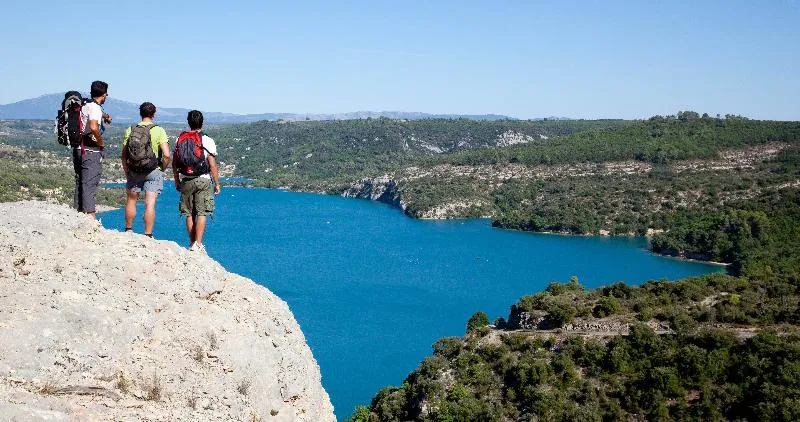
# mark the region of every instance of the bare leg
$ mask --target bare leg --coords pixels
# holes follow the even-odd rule
[[[125,210],[125,228],[131,228],[134,220],[136,216],[136,201],[138,200],[139,194],[135,192],[128,190],[126,203]]]
[[[96,216],[96,212],[92,212],[90,213],[86,213],[86,215],[87,215],[91,218],[96,220],[97,219]]]
[[[186,220],[186,227],[190,240],[190,244],[193,244],[195,242],[194,223],[193,219],[194,221],[195,216],[189,215],[187,215]]]
[[[202,244],[205,229],[206,225],[206,216],[197,216],[194,226],[195,242]]]
[[[152,234],[155,221],[155,203],[158,196],[158,192],[145,192],[145,201],[144,224],[144,234]]]

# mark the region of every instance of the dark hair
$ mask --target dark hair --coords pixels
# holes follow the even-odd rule
[[[203,125],[203,114],[197,110],[193,110],[188,113],[187,117],[187,121],[190,129],[193,130],[201,129]]]
[[[108,88],[108,84],[100,80],[92,82],[91,87],[91,92],[90,94],[92,98],[99,97],[107,93]]]
[[[145,102],[141,104],[139,108],[140,112],[140,116],[143,118],[153,118],[156,112],[156,108],[155,105],[149,102]]]

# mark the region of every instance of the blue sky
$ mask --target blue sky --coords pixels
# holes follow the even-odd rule
[[[99,78],[110,83],[110,96],[135,102],[149,100],[160,106],[243,113],[280,112],[317,113],[391,110],[470,114],[498,113],[520,118],[567,116],[579,118],[643,118],[690,109],[702,112],[739,114],[754,118],[800,121],[800,0],[685,2],[626,1],[540,2],[536,1],[320,2],[161,1],[97,2],[96,12],[88,13],[86,2],[15,2],[4,5],[0,25],[0,104],[71,89],[88,89],[89,82]]]

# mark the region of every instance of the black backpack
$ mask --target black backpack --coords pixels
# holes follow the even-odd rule
[[[202,133],[194,131],[187,131],[180,134],[178,138],[174,152],[174,159],[179,172],[184,175],[191,176],[197,176],[210,172],[209,166],[202,143]]]
[[[149,173],[158,167],[159,161],[151,146],[151,130],[159,125],[154,124],[148,125],[137,125],[131,126],[131,132],[125,147],[127,152],[126,160],[128,169],[137,173]]]
[[[75,148],[81,145],[81,141],[85,131],[81,117],[81,110],[83,105],[87,103],[87,100],[83,99],[79,91],[68,91],[65,95],[60,108],[57,113],[55,124],[55,130],[59,144]]]

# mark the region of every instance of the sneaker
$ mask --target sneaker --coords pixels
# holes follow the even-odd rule
[[[199,243],[195,243],[194,247],[194,251],[197,252],[205,254],[206,252],[206,250],[203,244]]]
[[[196,243],[194,242],[192,242],[189,247],[188,250],[190,251],[194,251],[196,246]]]

